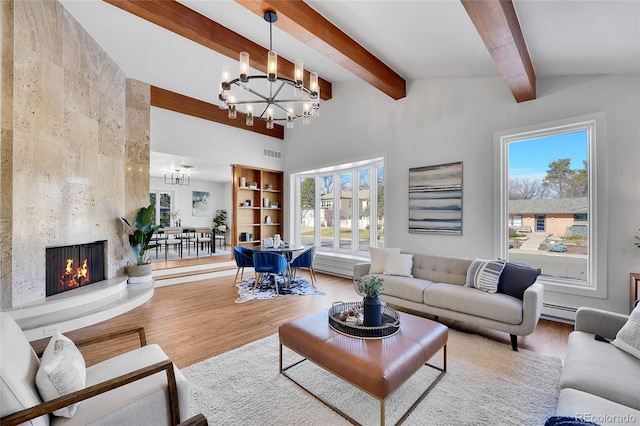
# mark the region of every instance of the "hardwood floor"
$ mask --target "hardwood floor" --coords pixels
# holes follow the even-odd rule
[[[146,330],[147,343],[158,343],[178,367],[185,367],[277,332],[281,323],[330,307],[332,302],[357,300],[351,280],[324,274],[318,274],[317,288],[325,292],[326,296],[280,297],[269,300],[257,300],[238,304],[234,303],[238,296],[233,280],[234,275],[156,288],[153,298],[134,310],[104,322],[68,333],[71,338],[82,338],[142,325]],[[541,319],[534,334],[519,338],[519,347],[543,354],[563,358],[566,351],[568,334],[573,330],[571,325]],[[136,338],[126,338],[121,341],[95,345],[82,350],[88,366],[136,346]],[[466,324],[442,319],[443,323],[452,328],[480,334],[505,344],[505,351],[510,350],[509,334],[471,327]],[[34,346],[46,345],[45,340],[34,342]]]

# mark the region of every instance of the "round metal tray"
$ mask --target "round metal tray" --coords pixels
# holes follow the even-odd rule
[[[337,332],[348,336],[366,339],[379,339],[388,337],[397,333],[400,328],[399,316],[397,312],[388,306],[383,306],[382,315],[383,317],[381,326],[365,326],[360,323],[356,324],[348,323],[340,320],[339,317],[342,311],[351,309],[362,305],[362,302],[343,302],[334,302],[328,312],[328,319],[330,327]]]

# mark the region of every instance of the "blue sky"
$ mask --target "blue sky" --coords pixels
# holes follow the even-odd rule
[[[571,158],[570,168],[574,169],[583,168],[583,160],[587,160],[587,130],[526,140],[521,142],[513,142],[509,144],[509,178],[518,178],[543,179],[550,163],[561,158]]]

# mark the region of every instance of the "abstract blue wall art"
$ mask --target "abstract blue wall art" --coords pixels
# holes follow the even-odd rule
[[[414,168],[409,169],[409,233],[449,234],[462,235],[462,161],[439,165]]]
[[[207,216],[211,215],[211,207],[209,202],[210,192],[192,191],[192,212],[193,216],[198,217]]]

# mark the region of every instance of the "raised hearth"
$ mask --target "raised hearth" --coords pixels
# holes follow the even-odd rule
[[[151,298],[154,292],[153,281],[145,286],[127,286],[127,276],[120,276],[112,279],[100,281],[88,286],[76,288],[47,298],[42,303],[35,303],[15,309],[7,311],[16,321],[30,341],[40,339],[52,335],[56,332],[66,332],[94,324],[124,313],[142,304]]]

